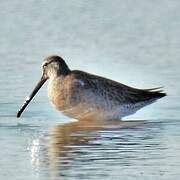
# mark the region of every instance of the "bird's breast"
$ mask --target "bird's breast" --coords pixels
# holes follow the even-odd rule
[[[83,96],[83,92],[84,82],[80,80],[75,79],[70,76],[65,77],[67,78],[61,78],[59,77],[50,79],[48,86],[48,96],[51,102],[58,110],[66,112],[70,111],[70,109],[74,109],[74,111],[78,112],[80,106],[79,106],[82,102],[84,97]],[[67,112],[66,114],[68,115]]]
[[[68,93],[67,84],[64,84],[60,79],[56,78],[52,79],[50,79],[48,86],[48,96],[51,102],[56,108],[60,110],[60,109],[64,109],[66,107],[67,103]]]

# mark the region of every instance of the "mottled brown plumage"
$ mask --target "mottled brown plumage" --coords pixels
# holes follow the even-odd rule
[[[43,75],[41,79],[41,83],[37,86],[22,108],[19,112],[17,116],[19,117],[27,105],[34,96],[38,90],[47,79],[49,79],[48,94],[50,101],[54,104],[57,109],[61,111],[68,116],[77,119],[91,119],[95,120],[120,119],[125,116],[134,113],[138,110],[147,105],[152,103],[158,99],[167,95],[157,88],[151,89],[139,89],[133,88],[112,80],[102,77],[84,72],[83,71],[73,70],[71,71],[65,62],[61,57],[57,56],[51,56],[46,58],[43,64]]]

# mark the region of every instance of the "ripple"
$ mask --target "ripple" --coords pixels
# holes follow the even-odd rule
[[[164,130],[169,126],[168,122],[164,123],[160,122],[138,122],[134,123],[136,128],[123,127],[122,122],[111,122],[111,126],[108,128],[108,123],[98,123],[93,122],[93,127],[89,124],[85,125],[85,122],[75,122],[67,124],[55,126],[50,129],[49,133],[41,138],[41,139],[33,141],[32,144],[39,152],[32,152],[39,155],[31,155],[34,162],[39,162],[32,165],[36,171],[37,169],[40,174],[46,175],[52,178],[65,177],[75,177],[86,176],[88,173],[92,178],[96,173],[96,177],[102,177],[102,174],[97,172],[98,170],[104,172],[109,168],[112,172],[114,168],[127,169],[123,171],[128,173],[123,175],[119,172],[115,172],[123,177],[129,176],[128,170],[137,169],[144,169],[141,173],[147,173],[155,171],[156,172],[161,171],[165,174],[169,174],[172,170],[163,170],[169,168],[169,164],[165,164],[176,156],[169,151],[168,142],[162,140],[164,134]],[[127,123],[131,123],[131,121],[124,123],[127,127]],[[35,141],[39,144],[33,145]],[[177,158],[176,162],[180,162]]]

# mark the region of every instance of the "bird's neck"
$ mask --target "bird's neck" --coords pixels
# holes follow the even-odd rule
[[[57,72],[57,75],[60,76],[64,76],[68,75],[71,71],[68,66],[64,67],[60,67]]]
[[[50,73],[49,79],[52,80],[53,80],[57,78],[63,79],[71,73],[71,70],[69,69],[64,69],[62,70],[57,70]]]
[[[60,65],[57,69],[57,73],[60,77],[60,75],[64,76],[68,75],[71,71],[66,63],[64,61],[64,63]]]
[[[68,67],[64,68],[60,68],[60,67],[56,69],[50,69],[50,71],[48,73],[50,79],[53,79],[58,77],[62,77],[63,78],[71,73],[71,71]]]

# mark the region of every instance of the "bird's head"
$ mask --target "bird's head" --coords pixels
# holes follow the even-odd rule
[[[65,61],[59,56],[53,55],[54,56],[50,56],[46,58],[45,59],[42,65],[43,73],[43,77],[46,79],[56,76],[60,76],[61,75],[65,76],[65,75],[69,74],[70,70]]]
[[[70,73],[70,70],[65,62],[61,57],[53,55],[54,56],[50,56],[45,59],[42,65],[43,70],[42,72],[42,76],[40,80],[35,87],[31,94],[26,99],[26,100],[22,106],[19,110],[17,114],[17,117],[20,117],[22,113],[33,98],[42,86],[47,80],[47,79],[52,78],[59,76],[65,76]]]

